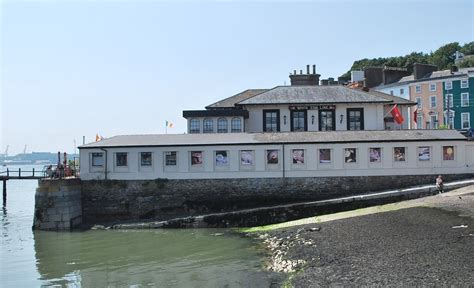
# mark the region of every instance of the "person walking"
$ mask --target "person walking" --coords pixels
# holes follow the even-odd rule
[[[436,179],[436,188],[438,189],[438,193],[440,194],[444,192],[444,190],[443,179],[441,175],[439,175]]]

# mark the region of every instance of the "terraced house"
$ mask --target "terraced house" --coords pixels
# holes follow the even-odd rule
[[[448,123],[451,128],[462,130],[474,127],[474,67],[472,68],[462,69],[462,74],[448,79],[443,82],[443,96],[445,100],[443,104],[445,123]],[[449,108],[449,114],[447,113]]]

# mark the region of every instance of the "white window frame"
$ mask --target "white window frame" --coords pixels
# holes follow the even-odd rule
[[[465,92],[461,93],[461,107],[469,107],[469,94],[468,92]],[[467,96],[466,97],[464,100],[463,96]]]
[[[94,167],[103,167],[105,162],[104,157],[104,153],[102,152],[92,152],[91,155],[91,166]],[[99,158],[101,159],[101,163],[99,164],[97,164],[96,159],[97,159]]]
[[[470,113],[468,112],[463,112],[465,113],[461,113],[461,129],[469,129],[470,127]],[[467,121],[468,125],[466,126],[464,126],[464,122],[466,121],[463,120],[464,116],[467,116]]]
[[[452,81],[445,81],[445,90],[452,90]]]
[[[453,94],[446,94],[446,98],[445,102],[446,100],[445,106],[447,107],[448,105],[448,98],[450,98],[449,101],[449,106],[448,108],[452,108],[454,107],[453,98]]]
[[[460,88],[468,88],[469,86],[469,84],[468,79],[463,79],[465,80],[461,80],[460,83]]]
[[[415,92],[417,93],[421,93],[421,92],[422,88],[421,90],[421,85],[415,85]]]
[[[437,90],[436,83],[430,83],[429,86],[429,91],[431,92],[435,92]],[[435,88],[432,88],[433,87]]]
[[[422,98],[420,97],[416,97],[415,99],[417,104],[417,108],[422,108]]]
[[[431,96],[430,97],[430,108],[436,108],[437,106],[437,99],[435,98],[438,98],[434,95],[433,95]],[[433,101],[434,98],[434,103]]]

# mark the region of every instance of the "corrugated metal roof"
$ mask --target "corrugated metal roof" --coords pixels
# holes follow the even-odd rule
[[[353,89],[343,86],[278,86],[268,91],[262,93],[243,101],[239,102],[238,105],[271,104],[284,104],[313,103],[317,104],[348,103],[390,103],[391,101],[376,95],[359,90]]]
[[[248,89],[244,91],[232,96],[219,101],[215,103],[209,105],[205,107],[206,109],[223,108],[229,108],[234,107],[235,104],[241,101],[243,101],[254,96],[266,91],[268,91],[268,89]]]
[[[385,130],[383,131],[342,131],[308,132],[290,132],[268,133],[225,133],[203,134],[173,134],[151,135],[125,135],[117,136],[79,146],[80,149],[95,148],[130,147],[151,146],[196,146],[260,144],[297,143],[336,143],[340,142],[344,143],[357,142],[387,142],[422,141],[445,140],[467,140],[464,136],[455,130]]]

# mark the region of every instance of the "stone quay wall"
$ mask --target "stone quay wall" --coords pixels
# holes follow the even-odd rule
[[[101,223],[117,223],[130,221],[155,220],[167,220],[179,217],[195,216],[202,214],[233,211],[243,209],[309,201],[325,200],[340,197],[365,194],[370,192],[399,189],[425,184],[433,184],[437,175],[401,175],[395,176],[320,177],[290,178],[258,178],[236,179],[171,180],[164,179],[148,180],[94,180],[82,181],[82,216],[84,224],[89,225]],[[443,175],[445,182],[472,178],[472,174]]]
[[[82,187],[80,179],[68,179],[60,180],[44,179],[39,181],[35,196],[35,208],[33,229],[40,230],[52,230],[56,231],[63,230],[70,230],[82,224],[82,208],[81,191]]]

